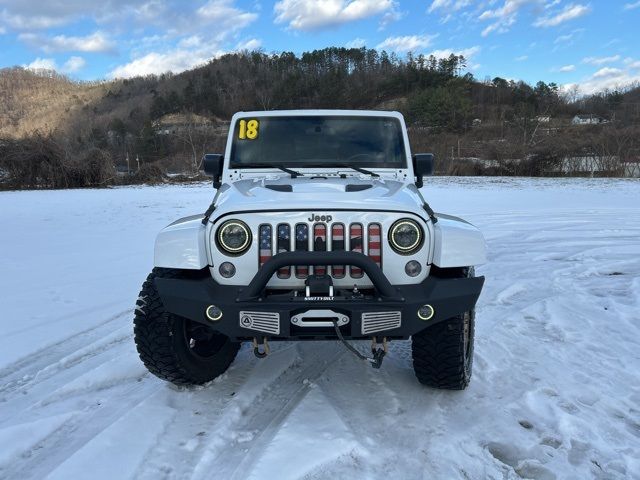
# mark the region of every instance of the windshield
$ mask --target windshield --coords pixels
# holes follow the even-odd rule
[[[398,119],[387,117],[359,116],[288,116],[286,117],[249,117],[240,119],[236,122],[231,153],[230,168],[239,168],[264,167],[270,165],[301,168],[314,167],[351,166],[369,168],[406,168],[406,158],[401,125]]]

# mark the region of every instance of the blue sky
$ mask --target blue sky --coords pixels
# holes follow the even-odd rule
[[[363,46],[394,51],[402,56],[408,51],[441,56],[454,52],[468,56],[469,70],[479,79],[496,76],[533,82],[542,80],[567,86],[578,85],[583,93],[640,81],[640,0],[605,1],[601,0],[483,0],[209,0],[189,1],[167,0],[0,0],[0,67],[20,65],[32,68],[53,68],[74,78],[88,80],[185,70],[216,56],[235,50],[259,48],[266,52],[292,51],[296,53],[329,46]]]

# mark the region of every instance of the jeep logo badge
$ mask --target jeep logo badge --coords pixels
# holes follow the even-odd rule
[[[312,212],[310,216],[308,219],[310,222],[316,221],[314,222],[327,222],[327,223],[332,221],[332,216],[330,215],[314,215]]]

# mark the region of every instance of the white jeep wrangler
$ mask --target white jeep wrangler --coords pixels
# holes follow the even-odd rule
[[[474,275],[474,266],[485,262],[485,242],[479,230],[460,218],[434,213],[419,191],[424,177],[433,171],[433,155],[411,153],[403,116],[397,112],[300,110],[296,111],[242,112],[232,117],[225,155],[205,155],[204,167],[217,191],[206,213],[181,219],[162,230],[156,239],[154,269],[144,283],[136,307],[135,340],[141,359],[152,374],[179,385],[206,383],[223,373],[234,359],[241,342],[252,342],[257,357],[269,354],[269,341],[340,340],[357,355],[379,368],[390,340],[411,338],[414,371],[420,382],[438,388],[465,389],[471,376],[474,333],[474,309],[485,279]],[[369,358],[351,346],[348,340],[372,340],[372,354]]]

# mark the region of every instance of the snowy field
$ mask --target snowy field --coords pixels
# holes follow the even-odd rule
[[[435,210],[463,216],[481,228],[488,241],[490,262],[477,270],[488,279],[478,305],[474,377],[465,392],[442,392],[420,386],[412,374],[409,342],[395,342],[380,372],[356,360],[336,343],[278,344],[269,358],[257,360],[245,346],[226,375],[203,388],[177,389],[147,374],[136,354],[132,336],[132,310],[140,285],[151,268],[154,234],[176,218],[206,210],[213,192],[209,185],[0,193],[0,479],[186,479],[475,479],[640,479],[640,180],[433,178],[423,190]]]

